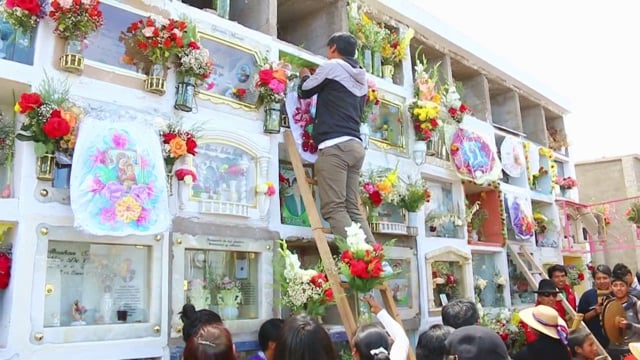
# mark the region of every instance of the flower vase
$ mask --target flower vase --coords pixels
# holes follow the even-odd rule
[[[372,71],[375,76],[382,77],[382,60],[381,55],[379,51],[375,51],[374,53],[373,51],[373,56]]]
[[[195,101],[195,97],[196,79],[190,76],[186,76],[176,85],[176,97],[174,107],[177,110],[185,112],[192,112]]]
[[[150,66],[148,74],[146,79],[144,83],[144,90],[151,93],[162,96],[166,93],[166,83],[165,68],[165,64],[159,63],[155,63]]]
[[[52,154],[46,154],[39,157],[36,162],[36,176],[38,180],[45,181],[53,181],[54,177],[55,165],[55,156]]]
[[[438,145],[439,145],[438,135],[437,132],[433,132],[432,136],[428,141],[427,139],[426,145],[427,149],[426,150],[426,155],[429,156],[434,156],[438,155],[439,151]]]
[[[393,65],[382,65],[382,75],[383,79],[387,80],[392,82],[395,69]]]
[[[173,196],[173,182],[174,176],[173,172],[169,171],[171,172],[167,172],[166,176],[167,182],[167,191],[169,196]]]
[[[31,46],[33,38],[33,31],[37,31],[37,28],[30,32],[19,29],[16,30],[14,34],[14,41],[16,46],[25,47],[23,48],[28,48]]]
[[[278,134],[280,131],[280,119],[281,103],[270,103],[265,106],[265,118],[263,128],[264,133],[271,134]]]
[[[60,58],[60,69],[64,71],[77,74],[82,73],[84,67],[83,46],[82,48],[83,42],[82,40],[70,38],[65,40],[64,51],[63,55]]]
[[[373,65],[372,53],[370,49],[363,49],[363,66],[368,73],[372,73]]]
[[[229,18],[229,14],[230,2],[229,0],[217,0],[216,12],[218,16],[227,19]]]
[[[418,227],[418,212],[408,212],[407,215],[407,226],[412,227]]]
[[[362,123],[361,122],[359,132],[360,130],[360,135],[363,145],[366,150],[369,146],[370,130],[371,132],[369,123]]]
[[[362,325],[371,324],[373,317],[370,306],[366,301],[362,300],[364,298],[373,295],[371,291],[367,292],[362,292],[358,291],[357,296],[358,314],[357,321],[358,325]]]
[[[103,320],[103,324],[108,324],[112,323],[112,315],[113,311],[114,299],[110,291],[110,287],[106,286],[103,295],[101,299],[100,308],[100,312]]]
[[[220,290],[217,296],[217,301],[219,305],[223,319],[224,320],[237,320],[239,313],[238,307],[242,300],[242,295],[239,289],[234,288],[232,289],[226,289]]]
[[[192,184],[189,184],[181,180],[178,184],[178,196],[179,206],[180,210],[184,210],[186,207],[186,203],[190,198],[192,194]]]
[[[375,223],[379,222],[379,208],[377,207],[371,207],[369,210],[368,215],[368,219],[369,223]]]
[[[230,320],[235,320],[237,319],[239,315],[239,311],[237,306],[222,306],[221,309],[220,314],[225,321]]]

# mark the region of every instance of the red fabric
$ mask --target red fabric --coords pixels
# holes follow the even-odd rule
[[[520,326],[524,329],[526,344],[529,344],[533,342],[537,339],[537,335],[534,330],[530,328],[527,324],[521,321]]]
[[[11,259],[8,255],[4,253],[0,253],[0,289],[5,289],[8,287],[10,279]]]
[[[566,298],[568,302],[573,309],[574,310],[576,310],[577,306],[576,297],[570,285],[566,284],[568,285],[565,285],[564,289],[562,289],[566,295]]]

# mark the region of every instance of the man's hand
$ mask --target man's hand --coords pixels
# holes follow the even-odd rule
[[[311,75],[310,70],[306,68],[302,68],[299,72],[299,76],[300,78],[304,78],[305,76],[309,76]]]

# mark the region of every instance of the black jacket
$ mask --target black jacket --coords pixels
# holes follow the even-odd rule
[[[558,339],[552,338],[543,334],[539,334],[537,339],[523,348],[517,353],[512,356],[512,360],[572,360],[568,347],[562,344],[562,342]]]
[[[302,78],[299,89],[299,97],[304,98],[309,98],[317,94],[316,116],[314,122],[312,136],[315,143],[319,145],[324,141],[343,136],[349,136],[360,139],[360,122],[368,90],[366,73],[353,58],[346,57],[342,59],[331,59],[320,66],[313,75]]]

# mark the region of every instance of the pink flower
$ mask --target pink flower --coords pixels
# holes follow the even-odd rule
[[[145,27],[142,31],[143,35],[146,37],[152,37],[155,29],[155,27]]]
[[[106,207],[101,210],[100,215],[101,221],[104,223],[113,225],[116,221],[117,217],[115,211],[115,207],[111,206],[112,207]]]
[[[146,157],[141,155],[139,159],[140,161],[140,168],[142,169],[146,169],[149,165],[149,161]]]
[[[153,188],[147,185],[134,185],[131,189],[130,194],[135,200],[142,204],[143,204],[154,195],[154,193]]]
[[[92,164],[93,166],[100,165],[106,165],[107,163],[107,154],[105,151],[97,150],[96,151],[91,157]]]
[[[88,190],[94,194],[96,194],[100,192],[104,189],[105,185],[99,178],[100,177],[95,176],[92,180],[91,184],[89,185]]]
[[[275,195],[276,191],[275,186],[272,184],[270,184],[267,189],[266,194],[267,196],[271,196]]]
[[[126,148],[128,144],[128,140],[126,134],[116,133],[112,136],[112,142],[114,146],[118,149],[124,149]]]
[[[276,79],[272,79],[269,83],[269,87],[273,92],[278,94],[283,93],[285,89],[285,85],[280,81]]]
[[[136,219],[136,224],[139,226],[144,225],[148,222],[149,218],[150,212],[149,210],[143,207],[137,220]]]

